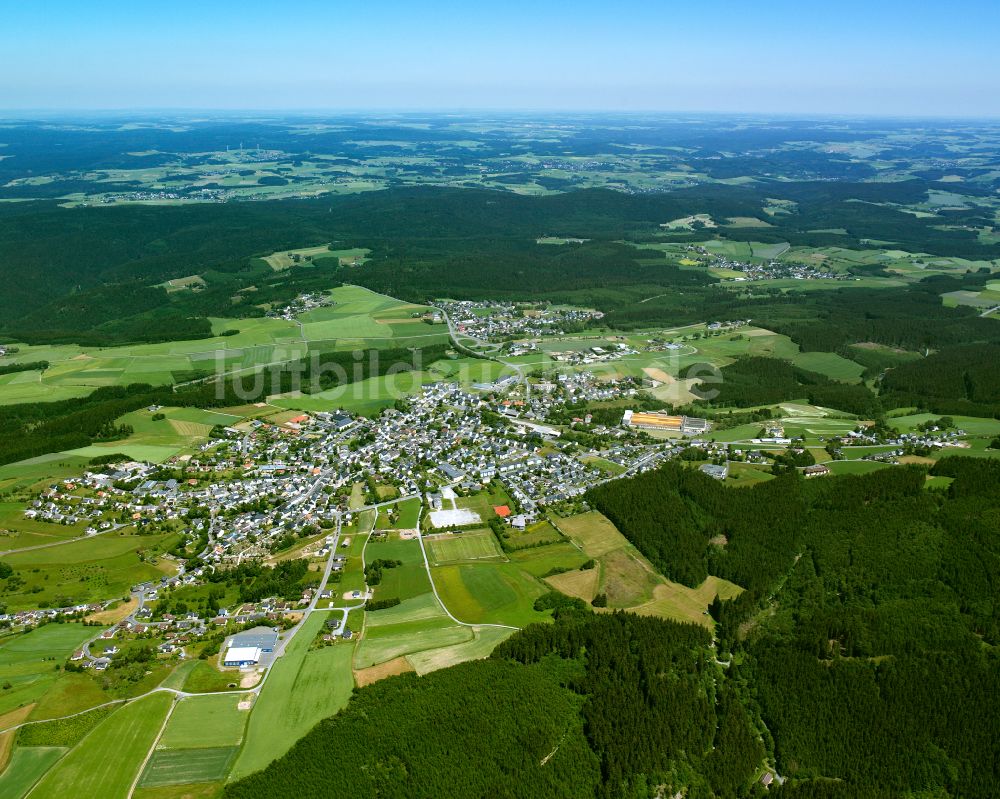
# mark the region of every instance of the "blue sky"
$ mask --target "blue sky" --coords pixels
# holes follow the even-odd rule
[[[41,0],[6,4],[0,21],[0,109],[415,109],[638,110],[832,114],[1000,116],[1000,1],[958,0],[947,4],[925,1],[701,0],[647,2],[574,0],[496,3],[446,0],[260,1]]]

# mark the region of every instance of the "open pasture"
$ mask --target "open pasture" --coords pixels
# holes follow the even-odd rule
[[[407,655],[406,659],[420,676],[436,670],[449,667],[464,662],[488,657],[498,644],[510,637],[515,631],[509,628],[489,627],[477,627],[472,629],[473,639],[437,649],[425,650]]]
[[[188,749],[236,746],[241,742],[249,712],[237,708],[242,695],[234,693],[226,695],[212,695],[184,698],[179,701],[158,744],[161,749]]]
[[[43,625],[25,634],[8,636],[0,640],[0,683],[11,686],[0,694],[0,715],[23,705],[36,702],[56,683],[60,676],[54,665],[63,663],[84,641],[95,633],[95,629],[76,623]]]
[[[387,625],[365,630],[364,636],[358,648],[353,664],[356,669],[362,669],[403,656],[407,656],[420,652],[438,649],[473,640],[472,628],[460,626],[443,616],[438,619],[407,623],[403,625]]]
[[[263,259],[273,270],[278,271],[289,268],[297,263],[301,263],[308,259],[327,257],[331,255],[329,245],[314,246],[272,253]]]
[[[381,582],[374,587],[376,599],[395,597],[406,599],[423,594],[431,589],[424,564],[419,541],[415,539],[405,540],[396,538],[385,541],[369,541],[365,551],[366,562],[370,563],[377,559],[402,561],[402,565],[391,568],[383,568]]]
[[[47,773],[29,794],[34,799],[60,799],[68,795],[100,797],[125,797],[160,729],[173,700],[169,694],[157,693],[117,710],[102,722]]]
[[[3,559],[22,575],[24,584],[4,599],[11,609],[38,607],[39,601],[48,601],[57,605],[100,600],[127,594],[131,586],[148,579],[157,579],[165,573],[173,573],[174,568],[170,560],[157,560],[157,554],[169,549],[177,539],[173,534],[140,536],[110,533],[57,546],[5,555]]]
[[[533,610],[533,601],[546,592],[547,587],[514,562],[483,562],[472,564],[467,563],[433,567],[432,576],[442,601],[452,614],[461,621],[472,624],[495,623],[522,626],[545,619],[545,614]]]
[[[339,642],[332,646],[310,651],[309,647],[322,628],[329,614],[312,613],[280,658],[276,662],[251,712],[243,746],[233,767],[232,778],[238,778],[263,768],[282,755],[320,720],[334,714],[346,704],[353,689],[351,659],[354,648],[351,642]]]
[[[6,799],[23,799],[39,779],[68,751],[61,747],[16,747],[6,768],[0,774],[0,795]]]
[[[553,586],[561,582],[570,594],[584,598],[591,591],[607,594],[609,608],[625,608],[641,613],[711,626],[713,622],[704,612],[717,593],[724,598],[729,598],[740,591],[740,587],[711,576],[699,587],[691,588],[666,580],[602,513],[592,511],[559,520],[558,525],[587,555],[596,559],[600,577],[596,591],[592,584],[594,578],[584,572],[559,575],[548,580]]]

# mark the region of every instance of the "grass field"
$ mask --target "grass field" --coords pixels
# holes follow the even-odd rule
[[[492,627],[479,627],[472,630],[474,636],[471,640],[437,649],[421,651],[407,655],[406,659],[418,674],[422,675],[442,668],[446,668],[464,662],[488,657],[496,646],[515,632],[513,629]]]
[[[100,797],[125,797],[160,729],[172,701],[170,694],[158,693],[137,701],[117,711],[107,718],[52,768],[30,792],[31,799],[60,799],[68,795]]]
[[[233,672],[224,672],[220,671],[208,661],[199,660],[186,670],[184,664],[177,670],[183,674],[183,690],[194,693],[201,693],[230,690],[238,680]],[[168,680],[176,679],[173,674]]]
[[[133,795],[133,799],[219,799],[225,786],[222,781],[212,781],[212,782],[149,787],[138,785]]]
[[[354,646],[346,642],[310,651],[309,646],[326,621],[327,613],[313,613],[271,669],[271,673],[252,710],[243,747],[233,767],[231,778],[236,779],[261,769],[282,755],[320,720],[334,714],[346,704],[353,689],[351,662]]]
[[[240,745],[249,713],[236,707],[243,695],[232,694],[185,698],[179,701],[158,744],[158,748],[177,749],[214,748]]]
[[[98,387],[143,382],[162,386],[220,370],[243,369],[305,357],[311,343],[346,349],[446,342],[448,333],[441,325],[434,329],[411,316],[424,308],[354,286],[343,286],[330,292],[334,305],[303,314],[301,330],[296,322],[272,318],[211,318],[213,338],[98,348],[69,345],[20,345],[15,362],[46,360],[51,364],[47,370],[0,376],[0,405],[27,402],[50,401],[82,397]],[[163,424],[182,436],[196,432],[194,428],[168,423]],[[287,253],[277,253],[276,269],[292,263]],[[335,256],[324,248],[308,248],[300,253]],[[363,254],[359,251],[345,251],[348,258]],[[224,331],[238,330],[235,335],[221,336]]]
[[[415,653],[438,649],[473,640],[474,636],[472,628],[456,625],[443,614],[441,618],[409,622],[405,624],[366,629],[354,661],[354,667],[358,669],[366,668],[389,661],[401,656],[409,656]]]
[[[597,560],[600,573],[598,590],[607,595],[609,607],[630,609],[636,612],[711,626],[713,621],[704,613],[716,594],[728,599],[743,590],[735,585],[711,576],[701,586],[692,589],[669,581],[656,572],[654,568],[603,514],[593,511],[557,521],[559,527],[590,556]],[[549,582],[574,595],[584,598],[593,588],[593,577],[582,573],[579,577],[569,574],[549,578]]]
[[[56,664],[62,664],[83,641],[94,635],[97,629],[76,623],[43,625],[25,634],[16,635],[0,640],[0,683],[11,685],[0,693],[0,715],[20,706],[37,702],[57,681],[62,675],[54,669]]]
[[[432,593],[430,592],[406,600],[396,607],[379,611],[366,613],[364,632],[354,657],[354,668],[363,669],[401,657],[444,648],[473,641],[476,637],[474,629],[456,624],[449,619]]]
[[[486,562],[433,567],[432,576],[442,601],[454,616],[464,622],[473,624],[488,623],[508,624],[520,627],[546,618],[546,614],[533,610],[533,601],[547,591],[546,586],[513,561],[508,563]]]
[[[415,529],[417,526],[422,502],[420,498],[412,498],[414,499],[405,500],[397,504],[398,516],[395,523],[395,527],[399,529]]]
[[[139,782],[142,787],[154,787],[215,781],[224,779],[231,763],[238,750],[236,746],[225,747],[192,749],[158,749],[153,753],[144,770]]]
[[[434,566],[455,562],[485,560],[483,559],[501,560],[505,558],[491,529],[482,529],[426,536],[424,540],[429,562]]]
[[[859,382],[864,368],[859,364],[834,353],[818,352],[806,352],[795,355],[791,360],[795,365],[807,370],[823,374],[834,380],[846,382]]]
[[[373,587],[376,599],[397,597],[403,600],[420,595],[431,590],[418,539],[404,540],[396,538],[385,541],[369,541],[365,551],[365,561],[370,563],[377,559],[402,561],[402,566],[382,569],[382,582]]]
[[[95,601],[128,594],[130,587],[145,580],[153,579],[174,571],[168,560],[154,565],[155,556],[173,546],[177,539],[175,534],[137,536],[111,533],[54,547],[5,555],[3,559],[22,575],[25,583],[16,593],[7,594],[5,601],[11,609],[34,608],[43,600],[57,606],[80,602]],[[142,561],[137,554],[140,550],[146,554]],[[32,592],[37,586],[41,592]]]
[[[68,751],[60,747],[19,747],[14,750],[7,768],[0,775],[0,797],[7,799],[22,799],[36,782]]]

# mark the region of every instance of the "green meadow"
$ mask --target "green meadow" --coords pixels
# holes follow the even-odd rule
[[[170,549],[177,541],[177,534],[166,534],[142,536],[108,533],[56,546],[4,555],[4,560],[23,578],[23,586],[5,595],[4,600],[11,609],[38,607],[43,601],[55,606],[102,600],[126,595],[134,584],[175,571],[171,561],[158,559],[159,554]]]
[[[329,616],[324,613],[312,613],[273,667],[251,711],[244,743],[232,771],[231,778],[236,779],[263,768],[282,755],[320,720],[334,714],[347,703],[353,689],[351,662],[354,647],[352,643],[340,642],[333,646],[310,650],[310,646]]]
[[[60,799],[68,795],[103,797],[125,797],[159,732],[173,699],[169,694],[157,693],[128,705],[116,711],[103,721],[47,773],[30,792],[32,799]]]
[[[168,749],[189,749],[237,746],[241,743],[249,712],[238,708],[239,701],[244,697],[240,694],[234,693],[225,695],[212,695],[180,699],[157,746]]]
[[[60,677],[55,667],[62,665],[83,642],[94,635],[99,630],[76,623],[53,623],[36,628],[27,633],[8,635],[0,640],[0,683],[9,686],[0,693],[0,715],[23,705],[38,702]]]
[[[0,774],[0,795],[6,799],[22,799],[47,771],[66,753],[67,749],[62,747],[16,747],[6,768]]]

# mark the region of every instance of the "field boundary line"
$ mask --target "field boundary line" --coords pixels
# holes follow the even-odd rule
[[[439,605],[448,617],[458,625],[475,629],[485,627],[519,630],[522,629],[517,626],[494,623],[484,623],[476,624],[463,622],[456,618],[447,607],[438,593],[433,577],[422,535],[420,528],[420,524],[423,514],[423,505],[421,507],[417,522],[418,537],[425,566],[432,591]]]
[[[142,776],[147,765],[156,749],[159,742],[174,711],[181,700],[181,698],[175,695],[164,720],[141,765],[131,785],[127,794],[127,799],[132,799],[135,790]]]

